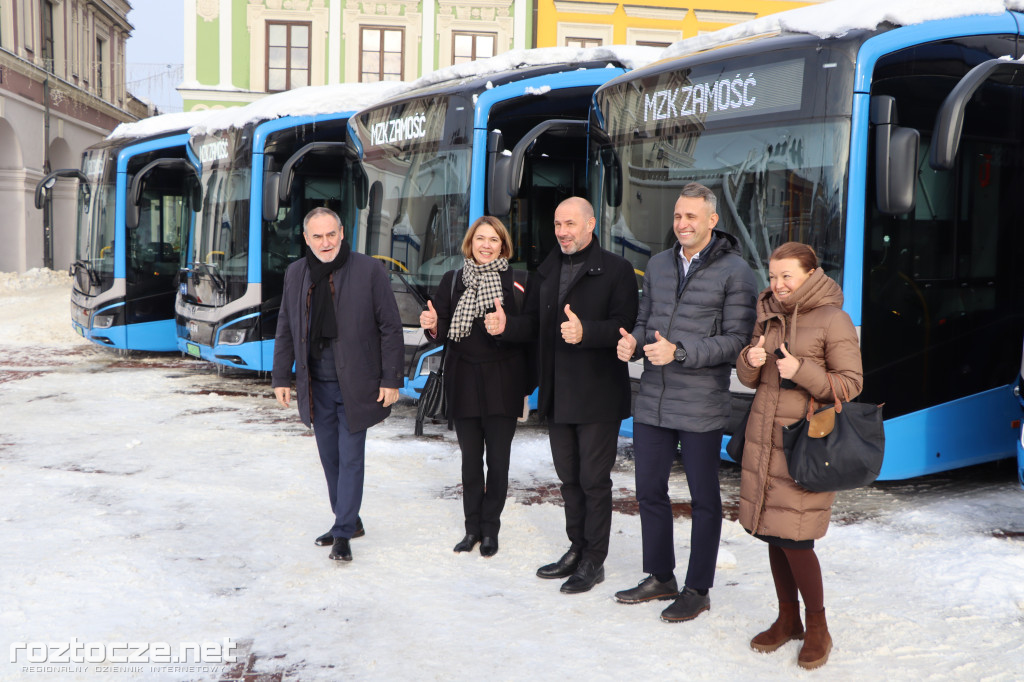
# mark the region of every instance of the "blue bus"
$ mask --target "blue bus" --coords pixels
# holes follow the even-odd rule
[[[586,194],[588,116],[594,89],[633,66],[654,60],[660,49],[623,47],[582,49],[552,48],[514,51],[491,59],[444,69],[414,84],[415,88],[357,113],[349,122],[353,142],[357,144],[368,184],[368,204],[352,237],[354,248],[383,260],[389,269],[404,325],[408,374],[402,393],[415,399],[439,357],[439,346],[427,342],[419,327],[419,315],[445,272],[462,266],[461,242],[469,225],[483,214],[495,215],[509,227],[515,248],[511,265],[532,271],[555,244],[552,225],[554,208],[564,197]]]
[[[182,255],[180,281],[175,304],[178,348],[184,353],[229,367],[266,372],[272,369],[274,339],[285,268],[303,253],[302,221],[308,210],[323,205],[337,212],[346,226],[353,225],[365,193],[362,172],[350,145],[346,145],[348,117],[357,109],[388,95],[401,84],[375,83],[308,87],[268,96],[244,107],[214,112],[204,125],[193,127],[189,145],[190,155],[201,170],[202,203]]]
[[[1024,314],[1018,303],[1024,294],[1024,233],[1017,227],[1024,208],[1024,100],[1021,96],[1022,65],[1000,58],[1024,53],[1024,14],[1008,11],[977,16],[964,2],[963,16],[922,21],[919,8],[900,26],[898,5],[841,0],[773,16],[668,47],[665,60],[612,80],[596,91],[591,140],[591,194],[597,201],[602,244],[628,257],[641,272],[649,256],[672,245],[671,214],[681,186],[695,180],[714,189],[719,199],[719,228],[737,236],[762,286],[767,286],[766,258],[782,241],[797,240],[814,246],[827,273],[843,285],[845,308],[859,330],[865,373],[863,400],[885,405],[887,448],[880,480],[904,479],[1014,456],[1020,410],[1008,380],[1020,367]],[[870,28],[829,27],[829,17],[851,17]],[[751,397],[736,383],[734,397],[737,417]]]
[[[202,120],[203,114],[176,114],[160,116],[120,126],[106,139],[84,151],[81,169],[60,169],[49,174],[36,186],[35,205],[42,209],[58,177],[78,179],[78,196],[75,259],[69,270],[73,278],[71,301],[72,326],[78,334],[98,345],[119,350],[174,351],[177,347],[174,318],[174,300],[177,288],[179,254],[188,235],[199,176],[187,156],[188,127]]]

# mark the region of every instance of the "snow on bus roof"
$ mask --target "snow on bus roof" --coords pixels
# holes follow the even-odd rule
[[[304,87],[269,95],[243,106],[205,112],[209,115],[195,124],[189,132],[193,134],[202,134],[232,128],[241,128],[250,123],[278,118],[284,116],[310,116],[358,110],[370,106],[408,86],[401,82],[376,82],[372,83],[354,83]]]
[[[1024,10],[1024,0],[898,0],[832,0],[820,4],[804,7],[762,17],[717,31],[678,41],[665,49],[661,58],[672,58],[759,36],[784,31],[809,34],[822,38],[840,37],[854,30],[872,30],[886,22],[902,26],[918,24],[927,21],[977,15],[999,15],[1008,9]]]
[[[552,47],[511,50],[490,58],[467,62],[435,70],[408,84],[408,90],[461,79],[477,78],[525,67],[564,64],[579,64],[604,60],[620,63],[628,69],[640,68],[660,58],[664,48],[615,45],[586,48]]]
[[[139,138],[159,135],[176,131],[184,131],[201,122],[204,117],[209,115],[210,111],[190,111],[164,114],[146,118],[132,122],[120,124],[107,136],[107,140],[125,137]]]

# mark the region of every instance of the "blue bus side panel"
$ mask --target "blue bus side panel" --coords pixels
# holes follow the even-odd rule
[[[879,480],[898,480],[950,470],[1011,457],[1014,453],[1010,446],[1010,438],[1016,435],[1015,421],[1020,419],[1020,409],[1015,403],[1011,384],[948,403],[885,421],[886,455]]]
[[[171,319],[130,325],[126,325],[126,335],[127,339],[125,347],[134,350],[159,352],[164,351],[173,351],[178,350],[175,319]]]

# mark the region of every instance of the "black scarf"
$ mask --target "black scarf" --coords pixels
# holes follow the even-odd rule
[[[330,344],[332,340],[337,337],[337,325],[329,279],[332,274],[344,265],[350,252],[349,242],[342,240],[339,251],[335,258],[329,262],[322,262],[307,245],[305,257],[312,282],[312,294],[310,310],[310,325],[309,332],[311,356],[315,359],[320,359],[323,348]]]

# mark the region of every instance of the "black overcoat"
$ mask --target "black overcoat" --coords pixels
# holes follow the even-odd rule
[[[559,299],[559,282],[563,256],[559,248],[554,248],[528,280],[524,315],[508,317],[504,336],[517,341],[536,339],[537,366],[539,386],[538,412],[555,424],[578,424],[620,421],[630,415],[630,385],[627,364],[617,359],[616,346],[621,337],[619,329],[632,330],[638,313],[638,289],[633,267],[627,260],[601,248],[595,239],[590,246],[574,256],[585,261],[576,273],[564,299]],[[579,318],[583,327],[582,342],[570,345],[562,339],[560,325],[568,319],[564,309],[566,303]]]
[[[334,306],[338,332],[332,346],[350,432],[357,432],[383,421],[391,412],[378,401],[380,387],[399,388],[403,385],[404,345],[402,325],[395,297],[382,262],[364,254],[351,252],[345,264],[332,274]],[[286,269],[282,299],[276,333],[272,377],[272,387],[290,386],[294,362],[298,410],[303,423],[310,426],[316,415],[312,414],[312,388],[310,383],[308,338],[311,279],[305,258],[301,258]]]
[[[499,416],[518,417],[523,414],[523,397],[532,392],[534,385],[527,371],[527,345],[492,336],[486,332],[482,316],[473,321],[470,334],[456,343],[447,338],[450,321],[457,304],[466,289],[459,269],[444,274],[432,300],[438,316],[438,339],[449,344],[445,361],[445,386],[451,417],[456,419],[485,416]],[[508,313],[517,315],[522,312],[516,304],[513,269],[499,272],[502,290],[503,307]],[[458,274],[453,291],[451,278]]]

